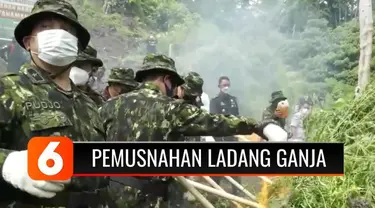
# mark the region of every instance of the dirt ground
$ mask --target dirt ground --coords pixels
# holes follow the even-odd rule
[[[92,37],[91,40],[91,44],[96,48],[98,52],[98,56],[102,59],[108,69],[113,65],[119,63],[112,63],[116,61],[116,58],[125,57],[128,55],[133,55],[138,49],[142,43],[142,39],[138,38],[125,38],[120,35],[114,28],[98,28],[90,32]]]

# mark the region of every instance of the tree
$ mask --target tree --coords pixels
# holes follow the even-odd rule
[[[372,8],[372,4],[371,0],[360,0],[359,8],[360,14],[359,12],[360,34],[360,56],[359,60],[358,79],[358,86],[356,90],[357,95],[360,95],[364,91],[370,80],[370,69],[372,50],[372,35],[373,25]]]

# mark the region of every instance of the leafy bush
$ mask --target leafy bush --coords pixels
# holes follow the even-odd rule
[[[309,207],[313,208],[326,207],[335,208],[352,207],[354,203],[358,207],[375,207],[375,181],[373,180],[375,176],[375,158],[374,154],[375,148],[375,123],[373,118],[375,117],[375,88],[372,84],[362,97],[348,102],[343,101],[344,105],[338,106],[332,110],[316,110],[308,120],[308,137],[311,141],[318,142],[345,142],[345,176],[341,177],[292,177],[281,179],[278,185],[287,186],[292,191],[288,207]]]

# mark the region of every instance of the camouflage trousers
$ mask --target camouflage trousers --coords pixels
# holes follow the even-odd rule
[[[163,198],[159,197],[157,197],[142,193],[141,191],[128,186],[119,187],[115,186],[117,187],[111,187],[111,191],[110,192],[112,196],[116,202],[118,208],[168,208],[168,204]]]

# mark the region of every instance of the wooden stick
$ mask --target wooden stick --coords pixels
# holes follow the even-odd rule
[[[272,181],[268,178],[264,176],[257,176],[260,178],[264,181],[270,184],[274,183],[272,182],[274,181]]]
[[[207,176],[203,176],[203,177],[210,185],[219,190],[227,192],[224,189],[213,180],[212,181],[211,177]],[[241,205],[234,201],[230,201],[238,208],[244,208]]]
[[[239,141],[248,142],[254,142],[249,140],[249,139],[242,135],[235,135],[235,136]],[[259,177],[263,180],[269,183],[270,184],[274,183],[269,179],[267,177],[261,176],[257,176]]]
[[[186,178],[181,176],[177,176],[176,179],[176,180],[180,182],[182,186],[184,186],[205,208],[216,208],[197,190],[192,184],[191,186],[190,180],[186,179]]]
[[[232,201],[234,201],[251,206],[257,208],[263,208],[262,206],[255,202],[236,196],[232,194],[227,193],[202,184],[196,182],[188,179],[186,179],[188,182],[196,188],[222,197],[228,199]]]
[[[231,177],[229,176],[224,176],[226,179],[240,190],[249,197],[254,200],[256,200],[256,196],[255,196],[252,194],[247,190],[240,184]]]
[[[250,141],[244,136],[240,135],[235,135],[235,136],[239,141],[248,142]]]

